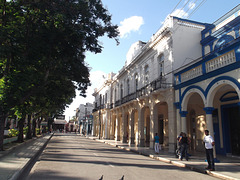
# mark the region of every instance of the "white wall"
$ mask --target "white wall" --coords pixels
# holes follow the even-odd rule
[[[202,56],[202,52],[201,50],[202,48],[200,43],[201,39],[201,31],[205,28],[203,27],[205,26],[191,23],[186,23],[178,24],[177,19],[174,19],[173,34],[173,57],[174,61],[173,66],[173,70],[175,70],[182,66],[187,64],[192,61]]]

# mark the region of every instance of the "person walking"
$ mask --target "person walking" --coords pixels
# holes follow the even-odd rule
[[[210,134],[209,136],[209,131],[207,130],[205,130],[205,136],[203,141],[205,145],[206,152],[206,156],[208,164],[209,165],[205,168],[211,171],[215,171],[214,157],[213,154],[213,147],[215,144],[215,142],[212,136]]]
[[[159,144],[159,139],[160,139],[158,135],[158,133],[156,133],[154,138],[155,142],[155,153],[158,154],[159,154],[160,145]]]
[[[189,157],[188,159],[188,154],[187,152],[188,148],[188,144],[190,144],[190,140],[186,135],[186,133],[182,133],[182,137],[179,138],[179,140],[181,148],[181,153],[179,157],[180,160],[184,159],[182,158],[185,157],[188,162]]]
[[[176,153],[176,157],[179,158],[181,154],[181,147],[180,138],[182,138],[182,136],[183,132],[182,132],[178,135],[177,139],[177,143],[178,141],[177,146]]]

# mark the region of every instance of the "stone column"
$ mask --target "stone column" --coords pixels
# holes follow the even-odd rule
[[[114,138],[114,123],[115,119],[113,118],[114,116],[113,117],[113,112],[110,112],[110,124],[109,122],[110,129],[109,134],[110,132],[109,136],[110,134],[110,140],[113,140]]]
[[[156,126],[155,123],[155,119],[153,111],[154,111],[153,104],[151,104],[150,107],[150,148],[154,148],[154,137],[156,132],[155,131],[154,127]]]
[[[110,139],[109,131],[110,125],[110,117],[109,113],[110,115],[109,110],[106,110],[105,126],[105,137],[106,139]]]
[[[130,111],[129,116],[130,120],[129,118],[129,126],[130,124],[129,129],[129,145],[131,145],[135,143],[134,140],[135,140],[134,133],[134,112],[132,111]]]
[[[176,116],[175,112],[176,112],[173,102],[169,101],[171,102],[168,102],[168,129],[169,133],[168,131],[169,137],[169,152],[174,153],[176,149]]]
[[[144,141],[144,119],[143,112],[142,114],[143,109],[139,109],[138,114],[138,146],[140,147],[144,147],[145,142]]]
[[[180,112],[181,116],[181,122],[182,126],[181,131],[187,134],[187,121],[186,117],[188,112],[186,111],[182,111]]]
[[[180,112],[180,103],[178,102],[179,103],[175,103],[176,109],[176,118],[177,132],[177,137],[179,135],[182,130],[181,129],[182,126]]]
[[[116,129],[115,136],[117,141],[120,141],[120,117],[118,116],[120,116],[118,112],[116,112]]]
[[[127,132],[126,134],[127,129],[125,129],[129,127],[126,127],[126,123],[127,125],[126,121],[127,121],[125,112],[125,108],[122,108],[122,132],[123,138],[122,142],[125,143],[127,142],[127,135],[126,137]]]

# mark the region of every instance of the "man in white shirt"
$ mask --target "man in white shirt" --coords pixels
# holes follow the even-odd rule
[[[205,168],[211,171],[214,171],[215,169],[214,161],[213,152],[213,147],[215,144],[214,140],[210,134],[209,136],[209,131],[207,130],[205,130],[205,136],[203,142],[205,143],[206,155],[207,160],[208,164],[208,167]]]

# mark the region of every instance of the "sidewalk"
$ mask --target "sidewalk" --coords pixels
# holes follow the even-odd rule
[[[240,180],[240,157],[230,157],[222,156],[218,155],[217,158],[220,162],[219,163],[215,163],[215,171],[211,171],[205,170],[206,165],[207,167],[207,162],[205,162],[205,154],[203,153],[198,153],[192,154],[188,162],[184,158],[183,161],[182,161],[176,158],[174,154],[168,152],[168,149],[165,149],[161,150],[159,154],[155,154],[154,150],[147,147],[131,147],[126,143],[122,143],[118,141],[110,140],[99,140],[98,137],[86,137],[90,139],[91,139],[111,145],[125,150],[137,153],[143,155],[148,156],[151,158],[172,164],[179,167],[187,168],[191,170],[210,175],[220,179],[233,180]]]
[[[45,147],[48,142],[52,136],[52,134],[48,134],[44,136],[39,138],[34,138],[25,142],[10,148],[8,150],[4,151],[0,151],[0,179],[3,180],[17,180],[21,174],[27,167],[41,152]]]

